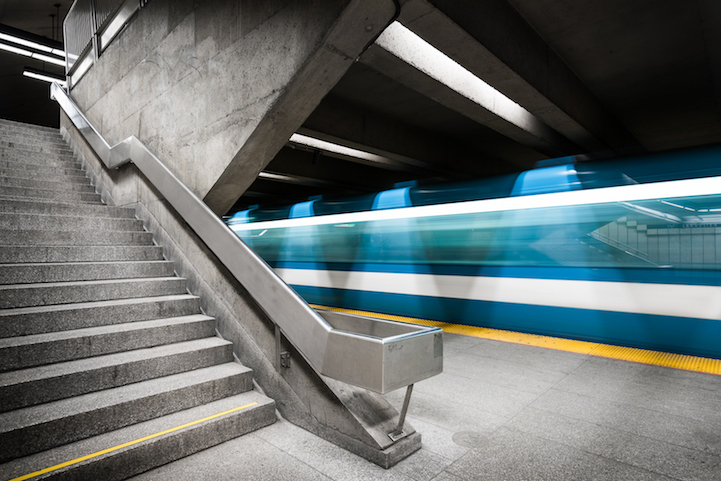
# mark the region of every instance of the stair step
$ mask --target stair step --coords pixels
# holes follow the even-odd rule
[[[0,212],[0,229],[23,230],[72,230],[89,229],[93,231],[143,231],[143,222],[135,218],[94,217],[90,220],[85,216],[36,214],[30,213],[14,213]]]
[[[0,212],[15,213],[52,215],[60,215],[84,217],[105,217],[135,219],[135,210],[131,208],[119,207],[114,207],[101,204],[90,204],[62,203],[44,200],[37,200],[33,201],[23,200],[6,200],[0,203]]]
[[[34,188],[24,187],[2,186],[0,189],[0,197],[5,198],[11,198],[10,200],[30,199],[49,200],[53,200],[63,202],[101,203],[101,198],[99,194],[88,192],[61,191],[55,190],[38,189]]]
[[[25,161],[36,164],[43,163],[47,163],[50,165],[79,165],[79,162],[72,152],[60,151],[55,151],[43,152],[32,150],[4,147],[0,147],[0,158],[15,161]]]
[[[63,141],[58,142],[50,140],[34,139],[27,140],[18,138],[10,140],[6,137],[4,138],[0,137],[0,150],[7,152],[13,151],[19,154],[36,157],[47,155],[69,157],[74,155],[72,149]]]
[[[8,119],[0,119],[0,132],[18,132],[27,135],[48,136],[56,138],[62,138],[58,129],[53,127],[42,126],[7,120]]]
[[[115,261],[125,260],[132,261],[150,261],[163,259],[163,252],[161,246],[4,246],[0,246],[0,263],[70,262]]]
[[[13,169],[6,169],[0,168],[0,177],[1,185],[24,186],[33,186],[31,182],[69,183],[81,185],[90,185],[90,179],[84,175],[69,175],[57,172],[46,172],[35,170]],[[44,188],[41,184],[39,188]],[[82,174],[85,172],[78,171]]]
[[[5,131],[0,134],[0,146],[7,147],[28,148],[26,147],[35,148],[39,146],[51,146],[56,148],[69,149],[68,145],[58,133],[55,135],[30,135],[29,132],[11,132]]]
[[[31,335],[44,333],[150,320],[154,319],[186,316],[200,313],[199,297],[188,294],[159,296],[54,305],[26,307],[0,310],[0,338]]]
[[[9,130],[0,125],[0,139],[1,139],[7,142],[12,142],[20,144],[26,144],[29,142],[33,142],[55,144],[59,145],[63,144],[67,147],[68,145],[59,133],[38,133],[27,131],[25,132],[17,130]]]
[[[87,178],[87,173],[79,167],[54,167],[42,164],[23,163],[6,160],[0,161],[0,175],[11,177],[15,176],[18,177],[38,175],[43,175],[45,176],[56,175],[71,177]]]
[[[0,373],[0,412],[5,412],[29,406],[36,405],[102,390],[233,361],[232,343],[216,336],[201,339],[59,363],[3,373]]]
[[[52,132],[35,131],[30,129],[8,129],[0,124],[0,145],[12,147],[13,146],[23,146],[27,145],[34,146],[37,144],[59,144],[67,148],[68,146],[58,131]]]
[[[44,190],[65,192],[66,191],[75,192],[94,193],[95,189],[90,183],[90,178],[81,179],[81,182],[68,182],[63,179],[49,180],[51,181],[28,178],[0,177],[0,191],[4,190],[6,187]]]
[[[24,132],[32,133],[40,135],[41,134],[53,135],[60,136],[58,128],[32,124],[6,119],[0,119],[0,129],[18,130]]]
[[[49,139],[45,141],[37,142],[28,141],[21,136],[17,136],[16,138],[0,137],[0,149],[11,149],[26,152],[30,152],[46,154],[47,153],[55,153],[63,155],[73,155],[73,152],[67,144],[63,142],[56,142]]]
[[[120,324],[0,339],[0,372],[21,369],[115,353],[130,350],[138,349],[215,336],[214,318],[200,314],[188,316]]]
[[[248,368],[236,363],[228,363],[142,382],[0,414],[0,463],[151,419],[207,403],[252,389],[252,373]]]
[[[4,138],[0,137],[0,150],[8,151],[12,150],[16,152],[36,157],[39,155],[49,155],[72,156],[74,151],[64,142],[57,142],[49,139],[45,140],[39,140],[33,143],[32,139],[29,141],[20,137],[14,139]]]
[[[15,156],[10,155],[6,156],[0,157],[0,166],[7,169],[16,170],[34,170],[49,171],[57,169],[61,170],[66,169],[73,171],[79,170],[83,172],[81,163],[75,158],[70,158],[66,161],[63,161],[63,165],[55,165],[55,162],[47,162],[45,159],[39,158],[32,162],[27,159],[26,156]]]
[[[0,138],[11,141],[18,139],[27,142],[28,140],[33,140],[49,142],[64,142],[64,139],[58,130],[48,131],[24,128],[20,127],[20,128],[0,124]]]
[[[6,286],[0,286],[0,308],[4,309],[11,308],[48,305],[54,305],[105,300],[161,296],[186,293],[186,284],[185,279],[176,277],[161,277],[142,279],[122,279],[33,284],[18,284]]]
[[[65,147],[68,147],[63,138],[57,132],[56,135],[44,133],[36,134],[27,132],[15,131],[6,129],[0,126],[0,138],[3,142],[3,147],[7,146],[11,143],[24,146],[26,144],[34,142],[40,143],[42,144],[59,145],[65,144]]]
[[[36,165],[48,165],[54,167],[63,167],[78,168],[81,166],[80,162],[74,155],[70,154],[55,152],[42,153],[40,152],[30,152],[20,149],[8,149],[0,147],[0,160],[8,162],[15,162],[26,163]]]
[[[101,455],[93,456],[81,462],[71,464],[50,472],[46,476],[56,479],[119,481],[179,459],[269,425],[275,422],[275,402],[254,390],[240,394],[107,433],[13,461],[0,466],[0,470],[9,478],[23,476],[102,451],[109,451]],[[141,439],[145,440],[120,449],[112,449]],[[157,437],[153,437],[159,433],[167,433]],[[222,416],[216,416],[221,413],[229,413]],[[188,425],[182,429],[176,428]]]
[[[77,169],[81,168],[81,164],[75,156],[71,155],[52,153],[42,153],[26,152],[9,149],[4,149],[0,148],[0,162],[25,163],[35,165],[42,165],[54,167]]]
[[[174,275],[173,262],[161,260],[157,261],[82,262],[74,263],[40,263],[0,264],[0,285],[79,281],[133,278],[166,277]]]
[[[85,245],[89,246],[140,245],[152,245],[152,234],[145,231],[99,231],[33,230],[12,231],[8,230],[0,230],[0,245],[25,245],[52,246],[56,245],[69,246],[76,246]]]
[[[13,121],[5,119],[0,119],[0,131],[5,132],[22,133],[28,135],[46,136],[62,138],[58,129],[52,127],[42,126]]]

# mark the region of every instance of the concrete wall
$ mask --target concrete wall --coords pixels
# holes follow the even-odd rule
[[[376,34],[382,30],[395,12],[393,0],[254,0],[217,0],[198,2],[190,0],[154,0],[143,8],[101,56],[98,62],[72,90],[72,96],[111,144],[134,134],[167,163],[169,168],[217,213],[225,213],[285,143]]]

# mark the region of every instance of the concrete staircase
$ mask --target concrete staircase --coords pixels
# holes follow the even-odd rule
[[[251,370],[234,361],[231,344],[216,336],[214,319],[200,313],[199,299],[186,291],[185,280],[174,275],[172,263],[163,259],[162,252],[131,209],[104,206],[78,163],[56,130],[0,120],[0,479],[13,479],[87,456],[91,456],[29,479],[123,479],[275,422],[275,402],[253,390]]]

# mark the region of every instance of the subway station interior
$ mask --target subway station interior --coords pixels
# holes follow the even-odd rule
[[[717,0],[176,0],[0,0],[0,480],[435,480],[721,480],[721,89],[721,3]]]

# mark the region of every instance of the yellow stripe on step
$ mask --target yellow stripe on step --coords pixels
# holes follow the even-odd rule
[[[9,480],[10,481],[20,481],[25,480],[75,464],[106,454],[149,440],[168,434],[212,420],[224,416],[231,414],[258,404],[257,402],[252,402],[229,410],[200,419],[178,426],[140,438],[84,456],[59,464]]]

